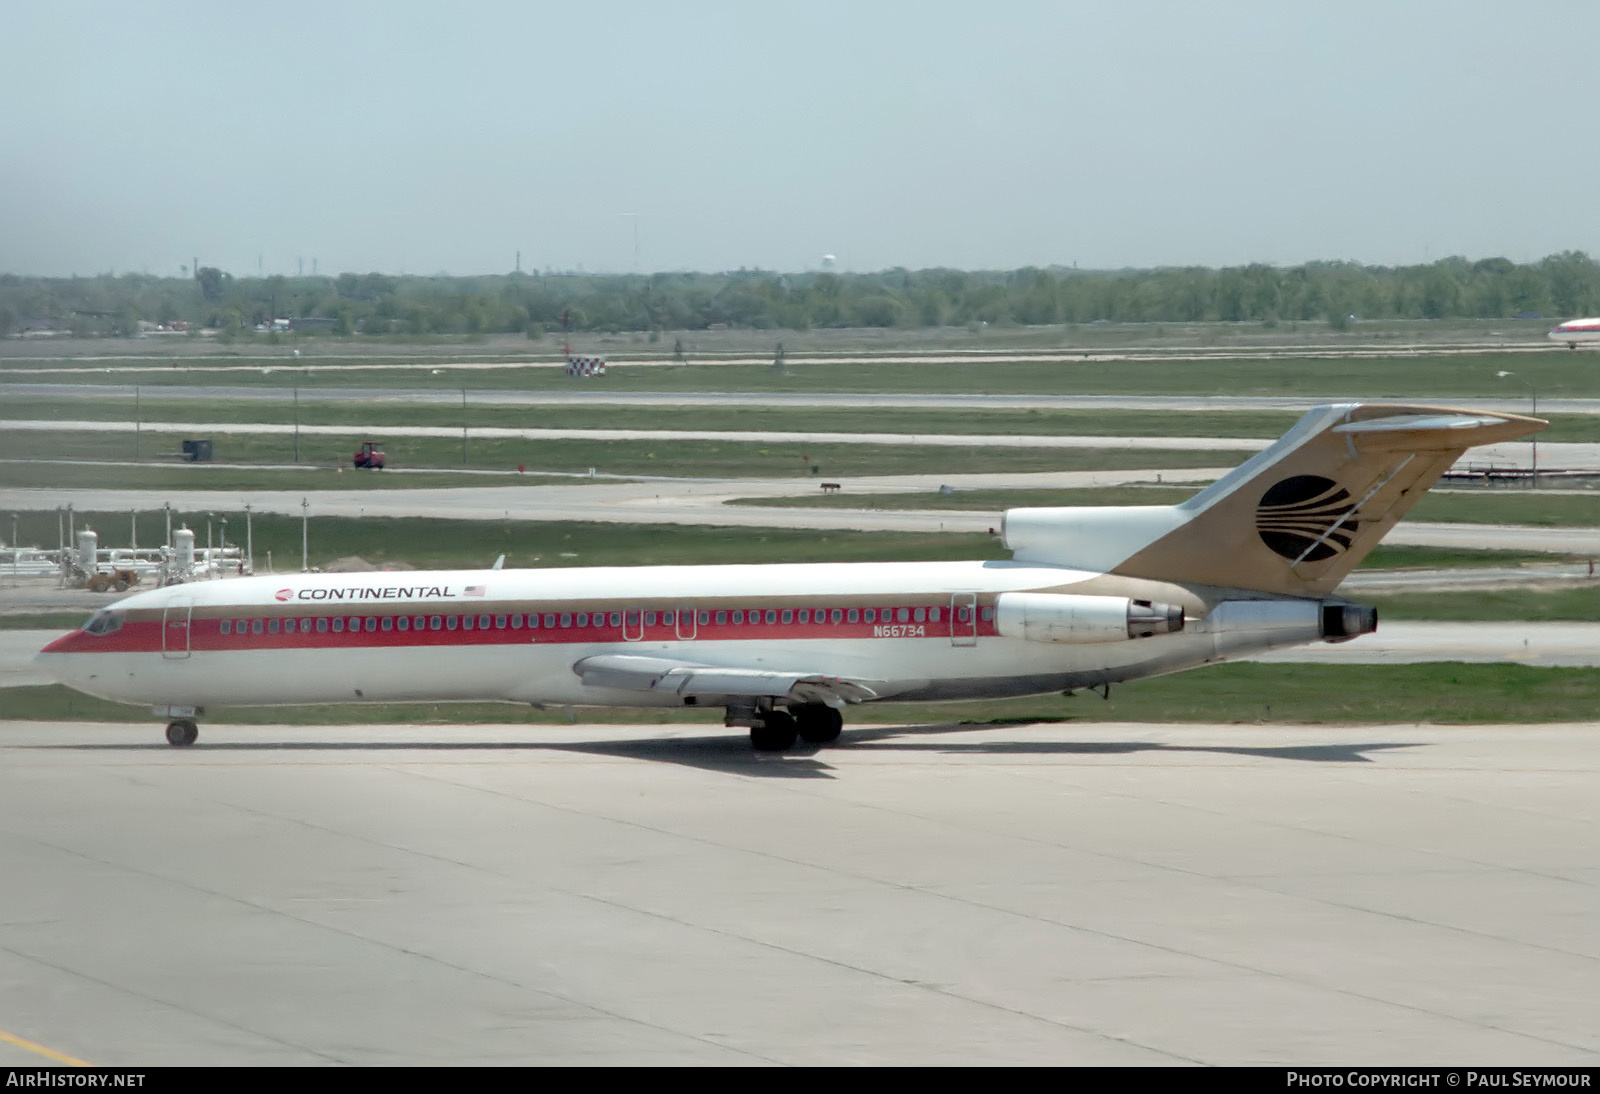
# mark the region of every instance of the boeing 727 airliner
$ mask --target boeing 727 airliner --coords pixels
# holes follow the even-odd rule
[[[491,700],[562,706],[722,707],[725,725],[749,727],[753,746],[766,751],[836,740],[850,705],[881,700],[930,701],[1025,695],[1101,687],[1292,645],[1352,639],[1376,629],[1376,610],[1335,595],[1339,583],[1467,447],[1527,436],[1547,423],[1517,415],[1406,405],[1353,403],[1315,407],[1274,444],[1187,501],[1174,506],[1011,509],[1002,520],[1010,561],[692,566],[272,576],[174,586],[130,596],[40,652],[39,665],[75,689],[111,700],[150,705],[175,746],[193,744],[205,709],[227,705]]]
[[[1579,342],[1593,342],[1600,341],[1600,318],[1584,318],[1565,321],[1548,332],[1548,337],[1553,340],[1566,343],[1570,349],[1576,349]]]

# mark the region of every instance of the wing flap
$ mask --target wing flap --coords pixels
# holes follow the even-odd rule
[[[872,685],[885,682],[845,679],[816,673],[703,665],[670,659],[626,654],[598,654],[578,660],[572,668],[588,687],[639,691],[663,691],[686,697],[788,698],[798,702],[858,703],[879,697],[880,691]]]

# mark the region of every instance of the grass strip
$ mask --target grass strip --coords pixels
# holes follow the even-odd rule
[[[652,441],[469,439],[464,454],[461,438],[382,438],[390,466],[421,469],[472,467],[511,471],[522,465],[532,470],[583,474],[591,467],[610,474],[721,478],[971,473],[1217,467],[1236,465],[1251,457],[1250,451],[1191,451],[1123,449],[1008,448],[904,444],[862,445],[844,442],[815,445],[787,441],[657,440]],[[179,474],[195,469],[172,465],[182,439],[175,435],[145,435],[136,446],[135,434],[47,430],[0,433],[0,460],[147,460],[164,463]],[[212,434],[215,460],[227,463],[289,463],[294,455],[291,435]],[[369,435],[353,431],[348,437],[301,437],[302,461],[312,466],[349,468],[352,451]],[[0,485],[23,485],[17,478],[31,470],[35,485],[59,485],[60,465],[0,464]],[[116,469],[99,469],[101,481],[121,481]],[[383,478],[380,472],[364,474],[364,478]]]
[[[1261,395],[1335,401],[1400,399],[1437,404],[1458,396],[1496,398],[1512,405],[1526,401],[1527,388],[1495,374],[1508,370],[1534,386],[1542,398],[1600,396],[1600,378],[1588,353],[1438,353],[1399,351],[1387,356],[1344,355],[1336,348],[1310,356],[1264,356],[1215,357],[1186,354],[1148,359],[1140,349],[1072,349],[1068,360],[1007,362],[976,356],[956,363],[921,360],[859,360],[785,366],[691,364],[675,367],[633,367],[619,359],[604,378],[581,382],[568,379],[560,368],[442,369],[315,371],[310,360],[175,360],[160,370],[116,374],[85,367],[80,374],[12,375],[40,382],[130,382],[154,387],[164,383],[245,385],[281,389],[288,385],[452,390],[497,389],[582,391],[922,393],[1238,396]],[[210,363],[253,366],[236,372],[210,373],[185,369]],[[600,352],[660,359],[672,350],[606,350]],[[873,347],[892,356],[904,340]],[[413,358],[396,356],[396,363],[410,363]]]

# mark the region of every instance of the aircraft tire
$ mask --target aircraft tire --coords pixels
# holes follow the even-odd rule
[[[198,736],[198,728],[197,723],[190,719],[178,719],[169,723],[166,729],[166,739],[169,744],[176,747],[183,747],[191,745],[195,742]]]
[[[761,723],[751,728],[751,746],[759,751],[773,752],[786,750],[794,745],[797,738],[797,729],[794,717],[785,711],[775,710],[766,714]]]
[[[828,744],[837,740],[841,734],[843,725],[842,714],[837,710],[822,704],[808,704],[797,709],[796,718],[798,734],[800,738],[811,744]]]

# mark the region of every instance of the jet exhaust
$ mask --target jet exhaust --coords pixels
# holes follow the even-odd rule
[[[1377,608],[1372,606],[1356,604],[1334,604],[1324,603],[1322,607],[1322,617],[1321,634],[1324,639],[1331,642],[1347,641],[1365,634],[1373,633],[1377,628]]]

